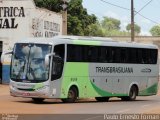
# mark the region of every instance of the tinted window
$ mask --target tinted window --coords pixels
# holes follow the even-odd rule
[[[64,52],[65,54],[64,50],[65,52],[64,47],[65,49],[64,44],[60,44],[62,45],[56,45],[54,48],[54,53],[63,59],[64,59]]]
[[[54,51],[55,55],[53,58],[52,69],[52,80],[54,80],[59,79],[62,75],[64,63],[64,59],[65,49],[65,45],[63,44],[59,45],[57,45],[54,47]]]
[[[120,47],[102,46],[98,46],[80,45],[68,45],[67,48],[67,61],[70,62],[92,62],[109,63],[122,63],[147,64],[156,64],[157,60],[157,50],[155,49],[150,49],[134,48]]]

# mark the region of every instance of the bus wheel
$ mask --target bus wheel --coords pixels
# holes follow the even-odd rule
[[[45,100],[42,98],[32,98],[32,100],[36,103],[41,103]]]
[[[76,88],[75,87],[71,87],[69,90],[68,94],[68,98],[62,99],[61,100],[65,103],[74,103],[77,99],[78,95],[77,94],[78,92]]]
[[[95,97],[95,99],[99,102],[107,102],[109,99],[109,97]]]
[[[124,101],[132,101],[136,100],[136,96],[138,95],[138,90],[136,86],[132,86],[129,93],[129,96],[123,97],[120,98]]]

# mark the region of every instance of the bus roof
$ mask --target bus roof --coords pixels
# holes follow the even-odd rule
[[[58,44],[70,44],[87,45],[104,46],[123,47],[127,47],[140,48],[150,48],[157,49],[159,48],[155,45],[151,44],[147,44],[132,42],[124,42],[112,40],[111,38],[103,37],[99,37],[83,36],[56,36],[52,38],[30,38],[16,42],[19,43],[31,43],[48,44],[53,44],[51,45]]]

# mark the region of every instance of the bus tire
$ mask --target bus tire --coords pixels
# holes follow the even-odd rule
[[[75,87],[71,87],[68,92],[68,98],[60,99],[63,101],[61,102],[68,103],[74,103],[77,99],[78,95],[78,91]]]
[[[136,96],[138,95],[138,88],[134,85],[133,85],[130,90],[129,95],[130,96],[122,97],[120,98],[124,101],[132,101],[136,100]]]
[[[109,97],[95,97],[95,99],[99,102],[107,102],[109,99]]]
[[[41,103],[46,99],[42,98],[33,98],[31,99],[35,102],[33,103]]]

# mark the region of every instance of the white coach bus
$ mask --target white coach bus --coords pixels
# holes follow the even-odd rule
[[[65,36],[59,36],[52,38],[42,38],[44,39],[37,38],[29,39],[17,42],[14,46],[14,49],[12,53],[11,69],[10,74],[10,92],[12,96],[32,98],[36,102],[41,102],[45,99],[50,98],[60,98],[64,102],[75,102],[79,98],[94,98],[98,101],[107,101],[111,97],[119,97],[123,100],[135,100],[137,96],[148,96],[157,94],[159,77],[158,47],[154,45],[150,45],[135,43],[121,42],[117,42],[107,38],[93,37]]]

